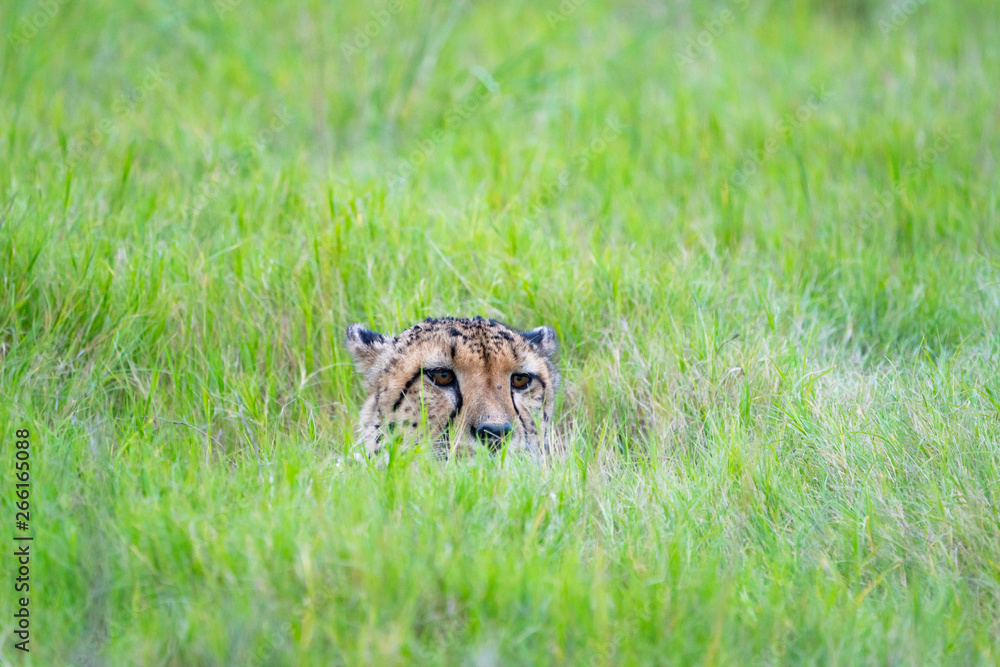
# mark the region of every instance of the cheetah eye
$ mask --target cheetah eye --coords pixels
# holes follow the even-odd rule
[[[524,389],[528,387],[532,379],[531,375],[524,373],[516,373],[511,376],[511,384],[514,389]]]
[[[424,375],[430,378],[435,385],[443,387],[453,384],[455,380],[455,376],[452,370],[444,369],[432,369],[430,370],[424,371]]]

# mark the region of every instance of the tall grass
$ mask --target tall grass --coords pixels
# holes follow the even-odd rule
[[[926,3],[901,18],[892,2],[740,2],[404,3],[398,12],[358,3],[14,2],[0,12],[0,152],[0,416],[3,462],[13,462],[13,430],[30,427],[33,445],[33,652],[14,657],[11,595],[0,596],[2,656],[26,664],[761,663],[996,664],[1000,642],[1000,225],[997,154],[1000,15],[992,2]],[[551,324],[560,334],[565,381],[556,426],[566,454],[541,466],[512,457],[443,463],[415,458],[382,470],[348,462],[361,390],[340,338],[355,320],[389,332],[441,314],[492,316],[524,327]],[[15,512],[5,473],[2,516]]]

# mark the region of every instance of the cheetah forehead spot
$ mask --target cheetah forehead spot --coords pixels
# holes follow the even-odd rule
[[[406,350],[421,346],[446,346],[457,349],[463,348],[478,353],[505,353],[515,357],[524,356],[530,349],[530,343],[524,339],[518,341],[513,332],[504,325],[494,320],[453,320],[433,319],[416,325],[405,331],[397,338],[397,349],[404,354]]]

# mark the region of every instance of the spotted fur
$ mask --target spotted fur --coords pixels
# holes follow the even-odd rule
[[[403,443],[430,442],[439,453],[470,453],[481,448],[496,451],[505,446],[510,450],[538,453],[548,452],[555,396],[561,381],[553,359],[559,345],[554,331],[547,326],[521,332],[495,320],[480,318],[467,319],[449,318],[429,318],[394,337],[370,331],[358,323],[347,328],[347,346],[362,376],[367,397],[360,411],[359,435],[368,456],[378,455],[393,440]],[[452,382],[444,386],[435,381],[450,378]],[[528,377],[527,386],[516,387]]]

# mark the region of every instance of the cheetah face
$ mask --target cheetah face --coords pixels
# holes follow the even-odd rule
[[[481,447],[494,452],[504,447],[534,453],[547,452],[555,396],[560,380],[553,359],[558,347],[555,332],[547,326],[520,332],[495,320],[477,319],[431,318],[394,337],[377,333],[356,324],[347,328],[347,346],[363,379],[367,397],[361,410],[359,430],[367,455],[377,455],[394,437],[405,443],[430,442],[441,453],[470,453]]]

